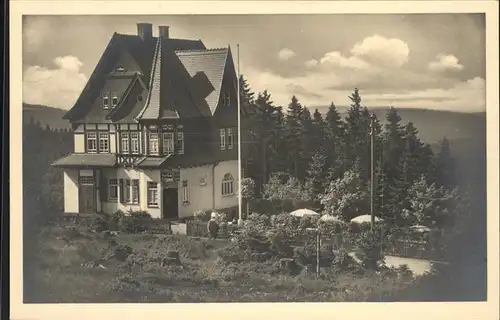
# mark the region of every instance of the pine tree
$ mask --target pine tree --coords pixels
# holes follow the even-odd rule
[[[315,150],[324,149],[325,147],[326,124],[324,120],[322,115],[316,107],[314,114],[313,112],[312,129],[312,139],[311,143]]]
[[[402,156],[403,158],[403,180],[406,187],[412,185],[413,181],[418,178],[425,174],[428,164],[425,153],[423,152],[424,144],[418,137],[418,132],[411,121],[405,127],[404,144],[404,148]]]
[[[290,166],[287,171],[292,174],[297,178],[300,179],[301,174],[300,169],[302,150],[302,140],[301,136],[302,132],[302,126],[301,121],[303,113],[303,109],[301,105],[295,96],[293,96],[290,104],[289,104],[286,116],[286,129],[285,138],[287,142],[287,147],[289,154],[289,160]]]
[[[435,174],[436,182],[438,186],[442,186],[446,188],[452,188],[456,185],[455,172],[455,161],[452,156],[449,141],[445,136],[440,142],[439,149],[435,158]]]
[[[303,107],[301,119],[302,133],[302,150],[300,158],[301,158],[300,169],[301,174],[300,175],[302,178],[302,173],[305,173],[307,169],[307,165],[311,160],[313,154],[314,154],[316,147],[314,139],[314,134],[313,121],[309,110],[307,107]]]
[[[334,173],[337,169],[342,171],[342,164],[347,162],[343,148],[344,136],[344,124],[340,115],[336,107],[332,101],[325,118],[325,124],[326,146],[327,158],[328,156],[327,162],[332,170],[334,175],[337,175],[337,178],[341,176]]]
[[[318,149],[316,153],[313,155],[307,171],[306,187],[312,196],[314,200],[319,199],[320,195],[324,193],[326,180],[325,181],[326,165],[326,158],[324,150]]]

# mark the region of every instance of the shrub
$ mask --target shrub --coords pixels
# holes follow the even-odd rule
[[[102,215],[94,215],[91,220],[90,223],[90,227],[89,229],[96,232],[100,232],[105,231],[110,229],[109,217]]]
[[[352,257],[349,256],[347,251],[344,249],[339,249],[341,250],[336,250],[334,253],[334,257],[332,261],[332,268],[336,271],[338,272],[351,271],[356,268],[357,264]]]
[[[381,248],[380,235],[373,233],[370,231],[364,231],[359,234],[355,242],[355,244],[359,250],[358,255],[364,267],[370,269],[378,269],[378,262],[382,260],[383,256],[381,252]]]
[[[211,212],[209,211],[198,210],[194,212],[194,219],[198,221],[205,222],[209,220]]]
[[[150,214],[144,211],[139,211],[135,212],[131,212],[129,216],[124,216],[120,218],[119,227],[121,231],[129,233],[139,233],[150,229],[151,225],[152,218]]]

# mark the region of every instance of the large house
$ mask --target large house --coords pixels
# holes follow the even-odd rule
[[[74,136],[74,152],[52,164],[64,170],[64,210],[68,213],[83,213],[127,211],[148,211],[154,218],[177,219],[190,218],[198,210],[217,210],[236,214],[238,206],[238,178],[237,77],[230,48],[207,49],[201,40],[174,39],[169,36],[169,27],[160,25],[157,37],[153,37],[152,24],[139,23],[136,36],[114,33],[111,39],[76,103],[64,116],[72,125]]]

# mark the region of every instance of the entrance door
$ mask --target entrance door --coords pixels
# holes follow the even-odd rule
[[[94,177],[90,176],[81,176],[79,183],[79,209],[80,213],[96,213],[96,202],[95,195],[96,197],[95,182]]]
[[[162,200],[162,212],[163,218],[168,219],[177,219],[178,217],[178,189],[176,188],[165,188],[163,189]]]

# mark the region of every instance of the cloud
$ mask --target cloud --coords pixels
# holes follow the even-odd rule
[[[329,52],[324,55],[320,60],[321,64],[334,66],[335,67],[345,68],[360,69],[366,69],[370,67],[368,63],[359,58],[355,56],[345,57],[341,53],[337,51],[332,51],[334,52]]]
[[[464,67],[454,55],[439,54],[436,56],[436,60],[429,62],[428,67],[430,71],[438,72],[449,71],[447,70],[454,71],[459,71],[463,69]]]
[[[381,64],[387,67],[394,67],[398,68],[408,62],[410,51],[406,42],[402,40],[393,38],[389,39],[378,35],[374,35],[364,39],[360,42],[356,43],[350,52],[354,56],[358,58],[374,64]]]
[[[306,67],[314,67],[318,65],[318,61],[316,59],[313,59],[306,61],[305,64]]]
[[[77,57],[71,56],[64,56],[53,59],[54,68],[35,65],[27,67],[23,73],[23,101],[32,104],[39,104],[52,106],[67,109],[72,107],[81,92],[87,81],[87,77],[80,70],[82,64]]]
[[[291,49],[285,48],[284,48],[280,50],[278,54],[278,58],[281,60],[288,60],[295,56],[296,56],[295,51],[294,53]]]

